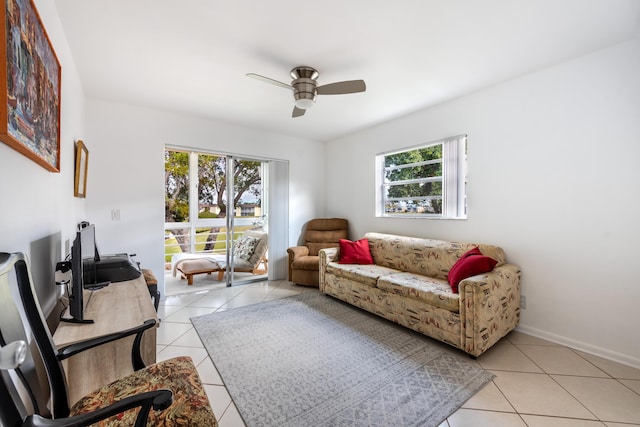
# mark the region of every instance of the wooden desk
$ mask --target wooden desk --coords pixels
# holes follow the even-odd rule
[[[158,319],[143,276],[130,281],[112,283],[104,288],[93,291],[85,291],[83,295],[84,301],[84,318],[94,320],[94,324],[77,324],[61,322],[53,336],[54,343],[59,347],[138,326],[148,319]],[[133,372],[131,360],[131,351],[134,335],[86,351],[71,357],[63,362],[67,378],[70,404],[98,388]],[[155,363],[156,357],[156,327],[145,331],[142,342],[142,356],[147,365]]]

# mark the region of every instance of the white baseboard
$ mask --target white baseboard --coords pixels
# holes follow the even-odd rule
[[[545,331],[523,325],[519,325],[515,330],[519,332],[559,344],[593,355],[619,363],[640,369],[640,359],[603,348]]]

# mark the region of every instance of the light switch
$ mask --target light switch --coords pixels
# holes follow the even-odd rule
[[[112,221],[120,221],[120,210],[118,209],[112,209],[111,212],[111,217]]]

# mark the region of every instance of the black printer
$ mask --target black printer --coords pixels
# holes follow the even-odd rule
[[[93,284],[98,284],[106,282],[118,282],[136,279],[142,274],[138,263],[133,260],[129,254],[123,253],[109,255],[100,255],[94,258],[89,258],[83,259],[83,281],[85,285],[89,287]]]

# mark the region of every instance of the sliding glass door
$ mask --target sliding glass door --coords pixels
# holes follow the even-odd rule
[[[191,254],[195,260],[204,258],[214,270],[216,265],[224,270],[224,280],[228,286],[238,283],[265,279],[268,269],[268,255],[266,246],[268,202],[268,191],[267,186],[268,162],[227,155],[170,149],[165,149],[165,262],[170,263],[177,259],[188,259]],[[194,280],[216,281],[217,274],[195,276]]]

